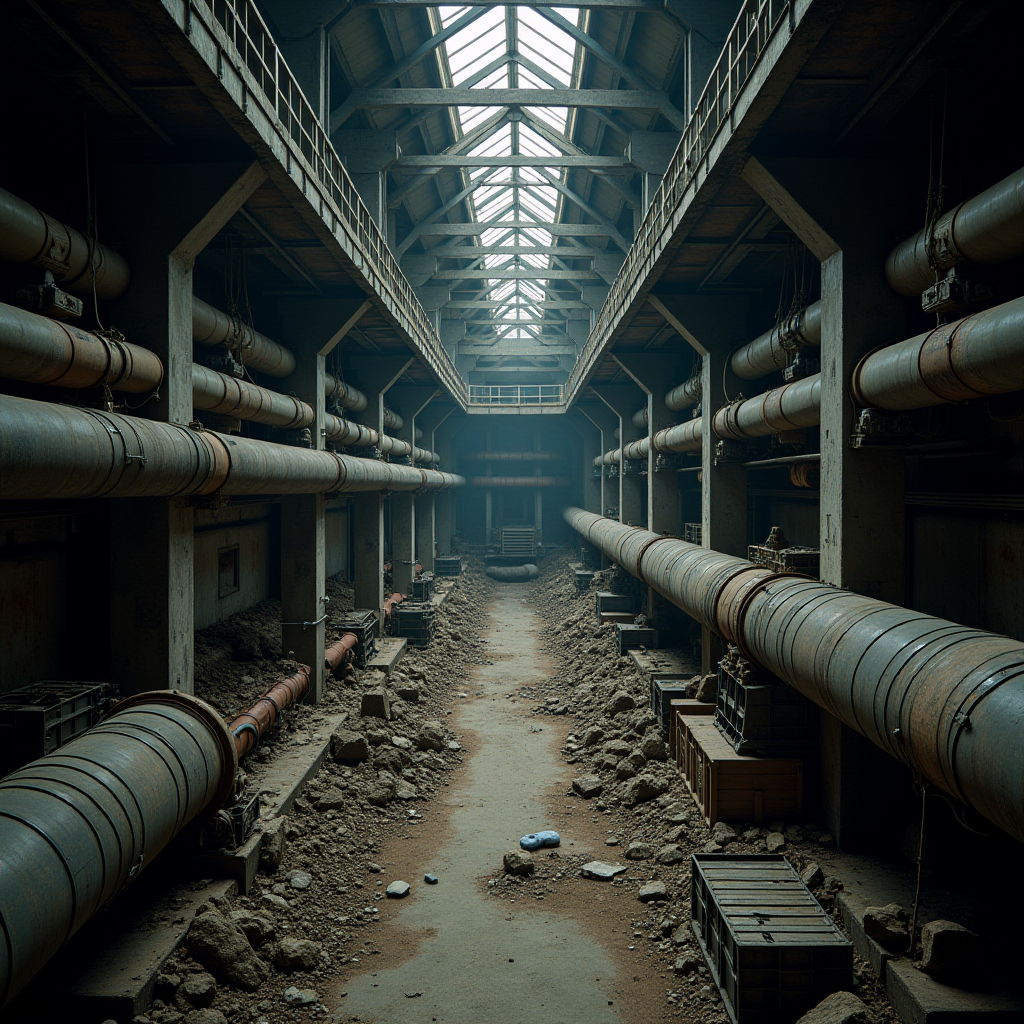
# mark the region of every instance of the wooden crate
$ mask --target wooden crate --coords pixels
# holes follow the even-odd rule
[[[678,716],[677,721],[677,762],[689,790],[708,824],[713,826],[717,821],[736,822],[781,820],[796,821],[802,817],[802,760],[795,758],[760,758],[737,754],[709,716]]]
[[[669,699],[669,719],[672,724],[669,733],[669,741],[671,756],[675,759],[678,767],[679,763],[677,755],[678,746],[677,739],[680,718],[698,716],[710,716],[714,714],[715,705],[690,698]]]

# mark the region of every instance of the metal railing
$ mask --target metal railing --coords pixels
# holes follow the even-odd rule
[[[242,66],[247,70],[259,94],[268,102],[265,112],[286,140],[291,140],[295,157],[305,163],[309,175],[322,186],[333,212],[357,244],[364,259],[359,268],[376,292],[385,300],[426,361],[457,400],[467,403],[466,385],[440,341],[430,320],[387,244],[384,236],[360,197],[320,121],[287,64],[252,0],[195,0],[188,5],[192,18],[199,14],[199,3],[206,7],[233,47]]]
[[[649,206],[631,247],[598,315],[594,326],[565,386],[567,395],[572,396],[588,373],[606,339],[633,298],[642,279],[652,268],[650,256],[681,202],[697,168],[726,122],[743,87],[783,17],[790,13],[793,0],[746,0],[685,129],[661,184]]]
[[[495,385],[489,386],[469,385],[469,405],[504,406],[559,405],[563,402],[564,386],[560,384],[548,385]]]

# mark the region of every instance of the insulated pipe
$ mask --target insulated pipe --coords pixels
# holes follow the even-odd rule
[[[698,417],[685,422],[664,429],[654,434],[653,443],[656,451],[667,452],[682,452],[700,450],[702,445],[702,419]]]
[[[132,344],[107,338],[16,307],[0,303],[0,376],[27,382],[74,388],[88,388],[100,385],[131,393],[142,393],[155,390],[163,379],[163,367],[159,358],[148,350]],[[5,194],[0,189],[0,201]]]
[[[81,926],[119,894],[184,827],[204,812],[221,808],[231,794],[237,763],[235,745],[219,714],[204,702],[175,690],[142,693],[120,703],[102,723],[52,753],[14,772],[0,782],[0,847],[3,851],[3,870],[0,874],[0,1005],[5,1005]]]
[[[471,478],[470,482],[473,486],[488,487],[532,488],[543,487],[555,487],[568,486],[569,480],[563,477],[537,476],[533,477],[523,476],[513,476],[509,477],[497,476],[479,476]]]
[[[868,354],[855,368],[852,379],[854,397],[861,405],[890,410],[913,409],[1024,389],[1024,298],[1018,298]]]
[[[343,408],[356,412],[364,411],[367,407],[368,403],[367,397],[361,391],[328,373],[325,373],[325,389],[326,397],[336,399]]]
[[[325,418],[326,438],[344,446],[369,447],[375,447],[379,444],[380,436],[377,431],[364,425],[326,413]]]
[[[241,321],[193,296],[192,303],[192,321],[193,341],[204,346],[222,347],[238,351],[243,365],[278,378],[290,377],[296,370],[295,356],[290,350],[250,327]]]
[[[524,462],[547,461],[562,461],[565,457],[558,453],[530,451],[479,451],[464,454],[463,458],[469,461],[489,462],[494,461],[520,461]]]
[[[0,188],[0,259],[12,263],[37,266],[50,271],[65,289],[91,297],[94,288],[97,297],[105,300],[116,299],[128,289],[130,270],[124,258],[108,247],[91,241],[79,231],[41,211],[31,204]]]
[[[740,440],[817,425],[820,421],[820,374],[815,374],[750,399],[725,406],[716,412],[713,419],[714,433],[720,438]]]
[[[649,421],[648,416],[648,406],[645,404],[639,408],[632,414],[631,421],[634,427],[641,429],[647,426]]]
[[[402,416],[385,405],[383,409],[382,420],[383,427],[387,429],[401,430],[404,425],[404,420]]]
[[[788,365],[792,351],[798,347],[819,347],[821,342],[822,305],[819,300],[794,314],[753,341],[737,349],[730,358],[730,368],[735,376],[749,380],[756,379]]]
[[[697,404],[700,400],[702,392],[702,382],[700,374],[694,374],[690,378],[667,393],[664,400],[666,407],[673,411],[681,411]]]
[[[311,426],[314,421],[314,411],[312,407],[296,398],[278,393],[214,370],[198,363],[192,363],[193,406],[197,409],[240,419],[268,424],[283,428],[298,429]]]
[[[761,665],[932,783],[988,818],[1018,840],[1024,841],[1024,751],[1020,741],[1020,723],[1024,714],[1024,643],[841,590],[796,574],[773,572],[741,559],[615,522],[570,506],[563,511],[564,521],[605,555],[713,631],[737,643],[747,657]]]
[[[454,474],[260,441],[83,408],[56,405],[8,396],[0,396],[0,492],[5,498],[164,497],[211,494],[217,490],[226,495],[440,489],[464,485],[465,479]]]
[[[979,194],[967,200],[938,217],[931,229],[923,229],[895,247],[886,260],[885,273],[890,286],[899,294],[910,297],[919,295],[936,281],[936,269],[945,270],[964,260],[980,264],[1000,264],[1024,254],[1024,167]]]

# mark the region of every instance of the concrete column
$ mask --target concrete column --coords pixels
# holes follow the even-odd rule
[[[423,565],[424,571],[433,571],[435,554],[437,550],[436,525],[436,510],[438,502],[438,491],[429,490],[417,495],[415,513],[416,539],[416,559]],[[437,392],[433,401],[414,417],[414,427],[422,430],[420,446],[428,450],[437,451],[435,447],[437,428],[455,412],[454,407],[437,405],[437,400],[441,395]]]
[[[235,164],[111,167],[105,174],[106,195],[102,199],[111,236],[125,239],[123,252],[132,268],[132,284],[125,296],[112,305],[111,320],[128,340],[157,352],[165,366],[165,378],[158,392],[136,414],[157,420],[188,424],[192,419],[192,274],[195,258],[267,177],[259,164]],[[160,688],[194,692],[194,572],[193,505],[186,499],[114,499],[109,502],[111,539],[111,681],[119,686],[123,695]]]
[[[437,552],[441,554],[452,554],[452,539],[455,532],[455,513],[456,499],[454,490],[436,492],[434,506],[434,518],[435,540]],[[441,465],[448,471],[454,471],[452,453],[454,437],[468,419],[462,414],[443,419],[433,431],[433,448],[441,458]]]
[[[739,391],[738,382],[728,374],[723,383],[723,373],[729,352],[748,335],[746,302],[737,296],[652,295],[651,303],[665,319],[702,357],[702,534],[703,546],[721,552],[745,557],[747,552],[747,515],[746,470],[737,463],[718,462],[715,457],[715,438],[712,428],[713,415],[726,401],[726,389],[732,397]],[[720,639],[707,629],[702,629],[702,672],[712,672],[724,651]],[[683,422],[689,416],[689,410],[674,414],[674,422]]]
[[[598,396],[618,418],[620,439],[609,447],[621,447],[643,436],[643,431],[632,424],[632,415],[636,408],[643,400],[643,392],[632,382],[628,384],[604,385],[592,388]],[[621,459],[619,467],[619,498],[620,522],[626,525],[646,526],[647,509],[643,494],[644,479],[639,472],[627,472],[627,460]],[[634,468],[639,469],[640,464],[636,463]]]
[[[397,132],[382,130],[350,130],[336,132],[333,137],[334,144],[346,167],[355,187],[375,222],[383,233],[387,231],[387,204],[386,189],[387,171],[400,155]]]
[[[583,446],[581,490],[582,496],[582,505],[586,510],[599,515],[603,515],[601,504],[602,479],[595,471],[593,460],[601,454],[601,431],[582,411],[574,410],[569,413],[569,421],[582,438]]]

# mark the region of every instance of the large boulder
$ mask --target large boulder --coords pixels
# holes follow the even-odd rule
[[[215,911],[209,911],[196,918],[190,927],[186,942],[192,956],[199,962],[219,981],[247,991],[255,991],[267,976],[267,968],[256,955],[242,930],[234,923]]]
[[[386,691],[383,687],[365,691],[362,695],[361,700],[360,712],[362,717],[371,717],[390,720],[391,716],[390,705]]]
[[[946,920],[935,920],[924,925],[921,932],[922,950],[921,969],[935,975],[968,979],[976,969],[979,952],[979,937],[972,931],[952,921]]]
[[[529,852],[522,850],[509,850],[503,857],[504,870],[508,874],[525,877],[534,874],[536,866],[533,857]]]
[[[906,910],[895,902],[881,907],[867,907],[864,914],[863,925],[865,933],[885,948],[894,951],[903,951],[909,943],[909,916]]]
[[[418,732],[415,743],[419,750],[428,751],[442,751],[444,747],[444,729],[439,721],[427,721],[422,724]]]
[[[613,717],[618,714],[634,709],[636,706],[636,702],[632,695],[624,690],[619,690],[613,694],[611,698],[603,709],[604,714],[609,717]]]
[[[340,762],[358,762],[366,760],[369,756],[369,745],[365,736],[344,728],[339,728],[332,733],[330,740],[330,752],[333,759]]]
[[[275,931],[275,925],[271,919],[265,916],[255,914],[245,909],[232,911],[227,916],[229,921],[242,931],[252,948],[257,949],[265,942],[273,938]]]

